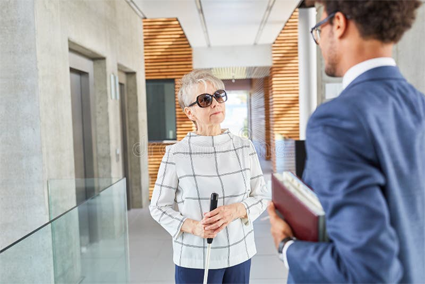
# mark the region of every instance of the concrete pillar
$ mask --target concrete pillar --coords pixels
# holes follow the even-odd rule
[[[38,74],[36,51],[36,40],[34,1],[0,1],[0,22],[1,30],[0,53],[0,88],[1,92],[0,115],[0,209],[0,249],[28,233],[48,220],[48,211],[45,198],[41,130],[40,97],[38,89]]]
[[[48,220],[48,211],[45,193],[44,178],[45,174],[43,162],[42,145],[42,132],[40,108],[40,95],[38,83],[39,70],[37,66],[35,16],[35,5],[34,0],[28,1],[0,1],[0,99],[0,245],[1,250],[43,224]],[[51,245],[52,241],[49,230],[44,230],[27,241],[0,255],[0,283],[51,283],[53,276],[53,269]],[[37,255],[37,261],[29,257],[29,254]]]
[[[299,100],[300,130],[300,140],[305,140],[307,121],[317,106],[317,54],[316,45],[311,37],[310,30],[316,23],[316,9],[314,8],[299,8],[299,15],[298,36],[299,42],[298,46],[299,60]]]

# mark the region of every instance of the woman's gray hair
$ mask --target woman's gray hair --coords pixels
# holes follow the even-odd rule
[[[219,89],[224,89],[225,87],[223,82],[218,78],[213,75],[210,71],[204,70],[195,70],[183,76],[181,83],[181,87],[178,94],[178,98],[179,104],[183,111],[185,107],[192,103],[192,92],[195,90],[199,83],[203,83],[206,85],[207,82],[211,84],[214,88]]]

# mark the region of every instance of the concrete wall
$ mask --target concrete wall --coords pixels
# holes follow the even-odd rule
[[[406,33],[398,44],[394,46],[393,57],[396,61],[398,66],[405,77],[410,83],[422,92],[425,93],[425,26],[425,1],[422,1],[423,5],[418,9],[417,18],[412,28],[408,31]],[[318,97],[317,99],[318,105],[330,99],[326,97],[326,86],[331,97],[336,96],[342,89],[342,78],[331,78],[324,73],[324,61],[319,48],[317,48],[317,91]],[[317,21],[320,21],[320,18],[323,8],[317,10]]]
[[[141,20],[124,0],[94,1],[62,1],[41,0],[37,2],[37,55],[40,68],[39,80],[40,91],[43,95],[41,101],[41,110],[43,126],[43,150],[47,179],[73,177],[72,121],[70,104],[69,62],[68,56],[69,48],[74,49],[94,59],[94,86],[96,98],[96,132],[98,177],[122,177],[121,157],[116,158],[116,150],[121,148],[119,116],[119,101],[110,99],[110,73],[118,75],[118,65],[125,67],[126,71],[135,72],[137,89],[131,93],[136,93],[136,102],[132,97],[132,103],[136,103],[138,116],[137,129],[131,133],[139,136],[139,141],[147,139],[143,47],[143,28]],[[141,207],[143,202],[142,188],[148,187],[147,157],[138,157],[139,168],[131,167],[133,182],[130,187],[135,191],[132,207]]]
[[[1,29],[0,52],[0,95],[1,99],[0,108],[0,249],[21,237],[47,220],[48,210],[46,203],[46,178],[43,166],[42,143],[41,135],[42,127],[40,109],[40,94],[38,80],[38,69],[36,53],[36,36],[34,8],[34,1],[0,1],[0,25]]]
[[[338,92],[338,85],[342,90],[342,78],[337,78],[331,77],[326,75],[325,70],[325,64],[320,48],[316,45],[317,55],[317,106],[324,102],[330,98],[336,96]],[[323,5],[318,5],[318,8],[316,16],[316,22],[319,22],[323,11]],[[328,89],[328,95],[326,93]],[[333,93],[332,90],[336,90]]]
[[[148,204],[147,128],[143,48],[143,28],[141,20],[125,0],[79,1],[29,0],[25,1],[0,1],[0,88],[2,100],[0,109],[0,249],[33,230],[49,219],[47,184],[49,180],[74,179],[74,161],[69,66],[69,49],[75,49],[94,60],[96,107],[96,133],[99,177],[122,177],[121,161],[116,158],[116,149],[121,147],[119,124],[119,101],[110,99],[110,73],[118,74],[118,65],[128,73],[131,79],[130,92],[134,94],[131,100],[135,129],[131,129],[132,143],[139,143],[141,155],[134,156],[129,148],[132,158],[130,171],[133,177],[132,189],[134,193],[132,207],[141,207]],[[62,188],[64,194],[69,194],[69,207],[74,203],[71,186]]]
[[[0,249],[4,248],[11,243],[47,221],[48,211],[46,200],[45,181],[46,181],[43,163],[41,131],[40,96],[38,81],[38,71],[36,52],[35,6],[33,1],[0,1],[0,96],[1,100],[0,107]],[[53,278],[53,268],[51,264],[52,253],[51,246],[52,240],[49,232],[42,231],[28,242],[23,243],[0,255],[0,282],[7,283],[28,283],[28,276],[19,273],[24,266],[33,283],[50,283]],[[27,256],[30,254],[37,255],[37,262]]]
[[[425,93],[425,1],[421,1],[423,2],[422,6],[418,9],[417,18],[412,28],[405,34],[400,42],[395,46],[393,54],[402,73],[408,81],[423,93]]]

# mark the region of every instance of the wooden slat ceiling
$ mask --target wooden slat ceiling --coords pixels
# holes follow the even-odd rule
[[[177,18],[164,18],[160,19],[143,19],[144,33],[144,44],[145,72],[146,80],[155,79],[175,79],[175,85],[176,128],[177,136],[177,140],[183,139],[189,131],[193,131],[193,124],[183,112],[179,104],[177,95],[181,85],[181,78],[186,74],[192,71],[192,49]],[[161,161],[165,152],[165,147],[174,143],[149,143],[149,154],[148,158],[149,162],[150,194],[151,198]]]
[[[161,19],[143,19],[144,33],[144,50],[146,79],[153,79],[180,78],[184,75],[192,71],[192,49],[177,18],[165,18]]]
[[[298,8],[294,12],[272,46],[272,52],[273,64],[270,74],[270,129],[272,149],[275,149],[275,136],[279,134],[285,137],[295,139],[299,139],[299,86],[298,63]],[[276,171],[276,150],[272,152],[272,159],[274,171]]]

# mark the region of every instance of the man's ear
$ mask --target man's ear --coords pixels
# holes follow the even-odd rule
[[[339,39],[343,37],[346,34],[348,26],[348,21],[346,17],[343,13],[339,12],[337,12],[333,18],[333,29],[335,34]]]

